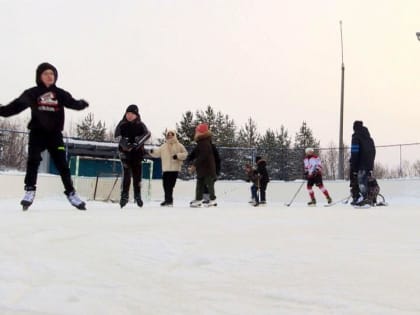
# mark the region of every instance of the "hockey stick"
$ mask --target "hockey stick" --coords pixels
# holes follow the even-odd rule
[[[110,199],[113,191],[119,178],[119,174],[118,174],[114,181],[114,182],[110,191],[105,201],[108,202]]]
[[[335,205],[339,203],[343,203],[347,204],[349,200],[351,197],[351,195],[348,196],[339,200],[333,202],[329,204],[325,204],[324,206],[326,207],[330,207]]]
[[[293,196],[289,203],[285,204],[288,208],[291,205],[300,191],[305,183],[305,181],[303,181]]]

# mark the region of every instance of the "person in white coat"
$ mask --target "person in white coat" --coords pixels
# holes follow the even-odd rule
[[[161,158],[162,164],[162,180],[165,198],[163,202],[159,205],[164,206],[173,206],[173,192],[178,176],[178,174],[181,169],[183,162],[187,157],[188,153],[184,146],[178,141],[175,130],[167,130],[166,135],[166,140],[164,144],[157,148],[153,149],[149,152],[151,156],[157,158]]]

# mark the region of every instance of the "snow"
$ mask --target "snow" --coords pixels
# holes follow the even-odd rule
[[[248,204],[249,186],[244,182],[216,182],[219,207],[194,209],[187,206],[194,193],[194,181],[178,182],[175,191],[175,207],[160,208],[161,181],[154,181],[151,198],[141,209],[131,203],[122,211],[117,204],[88,201],[88,211],[79,211],[72,207],[64,197],[59,179],[53,176],[40,176],[39,193],[32,207],[26,213],[20,210],[19,201],[22,194],[23,174],[2,173],[0,177],[0,314],[271,314],[420,314],[420,228],[420,196],[418,179],[379,181],[382,193],[386,196],[390,206],[356,210],[345,204],[323,208],[325,202],[319,191],[315,189],[319,205],[313,208],[306,207],[307,194],[304,188],[290,207],[286,207],[300,183],[271,182],[268,189],[268,204],[264,207],[253,207]],[[325,182],[334,199],[345,197],[348,192],[348,182]],[[80,189],[80,195],[88,196],[88,192]]]

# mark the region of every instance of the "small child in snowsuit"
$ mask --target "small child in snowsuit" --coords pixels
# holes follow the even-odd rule
[[[257,171],[257,170],[253,168],[250,164],[246,164],[245,166],[245,170],[247,177],[246,181],[252,183],[251,188],[252,203],[254,206],[258,206],[260,202],[259,200],[259,196],[258,192],[260,184],[260,176]]]
[[[267,161],[260,156],[256,156],[256,165],[257,165],[256,169],[259,176],[259,180],[260,200],[260,204],[266,204],[266,191],[269,181],[270,181],[268,172],[266,167],[267,165]]]
[[[314,184],[319,188],[326,198],[328,203],[330,203],[333,201],[329,195],[328,190],[324,187],[322,179],[322,166],[320,158],[315,154],[313,148],[306,148],[305,151],[306,157],[305,155],[304,163],[305,175],[307,179],[307,188],[309,195],[311,199],[308,203],[309,206],[316,206],[316,201],[314,192],[312,188]]]
[[[119,153],[123,169],[123,175],[121,191],[120,206],[122,208],[128,203],[129,197],[129,190],[131,182],[131,177],[133,177],[133,183],[134,197],[135,201],[140,208],[144,205],[141,196],[141,186],[142,164],[141,164],[144,154],[144,143],[150,138],[151,134],[145,125],[141,120],[137,105],[132,104],[128,106],[123,118],[116,127],[115,133],[115,137],[119,142]]]
[[[80,210],[86,210],[85,203],[78,196],[73,185],[66,155],[62,132],[65,119],[64,107],[80,111],[89,105],[85,100],[75,100],[70,93],[56,86],[58,74],[57,69],[52,65],[48,63],[41,63],[36,70],[36,86],[26,90],[16,99],[7,105],[0,107],[0,116],[8,117],[17,114],[30,107],[31,111],[31,119],[28,125],[29,133],[28,152],[27,167],[24,181],[25,185],[25,194],[21,202],[24,211],[34,202],[36,189],[38,170],[41,160],[41,153],[47,149],[55,165],[58,170],[65,189],[64,193],[71,204]]]

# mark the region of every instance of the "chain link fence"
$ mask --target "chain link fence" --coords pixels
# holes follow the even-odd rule
[[[218,149],[222,163],[221,173],[219,178],[231,180],[244,178],[244,165],[248,163],[253,164],[256,156],[261,156],[266,160],[268,169],[271,179],[288,181],[303,178],[303,168],[304,148],[295,149],[273,148],[262,148],[226,147],[219,146]],[[393,178],[416,177],[420,176],[420,143],[407,143],[409,144],[381,145],[376,146],[375,174],[376,178]],[[0,170],[6,170],[10,169],[24,171],[26,167],[28,132],[0,129]],[[333,180],[338,178],[338,148],[319,148],[317,152],[323,161],[323,178]],[[349,147],[345,147],[345,158],[344,173],[347,180],[349,172]],[[180,173],[180,178],[186,179],[191,178],[185,166]],[[192,147],[186,147],[190,153]]]

